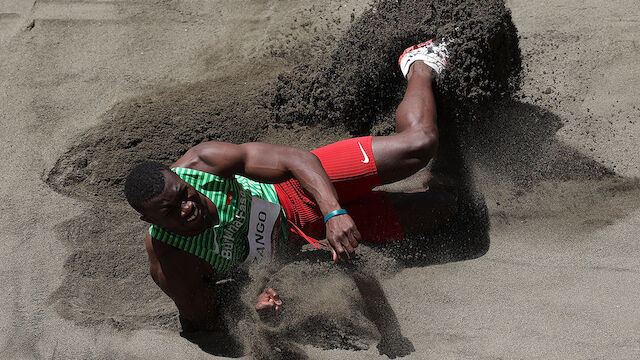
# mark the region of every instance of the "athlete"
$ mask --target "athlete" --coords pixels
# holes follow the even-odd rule
[[[334,260],[354,258],[359,241],[379,243],[401,241],[406,236],[428,232],[456,212],[453,196],[431,189],[408,193],[391,193],[371,190],[376,186],[395,182],[410,176],[426,166],[438,148],[435,99],[432,90],[432,78],[445,68],[448,55],[445,44],[431,40],[406,49],[399,59],[400,69],[409,82],[396,114],[397,133],[390,136],[355,138],[338,142],[310,152],[296,148],[259,143],[233,144],[218,142],[205,142],[190,149],[169,168],[159,163],[145,162],[133,169],[126,180],[125,191],[128,201],[141,215],[141,219],[152,224],[145,240],[152,278],[177,306],[183,328],[216,331],[225,329],[217,310],[221,300],[206,280],[228,271],[236,265],[273,257],[280,247],[307,241],[316,247],[324,246],[332,252]],[[256,309],[259,313],[278,312],[282,303],[276,290],[269,288],[259,295]]]

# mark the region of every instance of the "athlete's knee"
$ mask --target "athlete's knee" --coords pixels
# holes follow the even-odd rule
[[[409,132],[407,135],[406,144],[411,157],[419,160],[424,167],[428,163],[435,153],[438,146],[438,134],[436,129],[430,128],[422,128]]]

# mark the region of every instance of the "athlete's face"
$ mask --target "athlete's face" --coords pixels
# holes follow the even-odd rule
[[[164,173],[165,179],[165,184],[163,192],[157,196],[145,202],[141,210],[141,219],[156,225],[160,226],[169,231],[176,234],[188,236],[197,235],[209,227],[215,225],[218,221],[217,211],[209,199],[174,173],[168,171]]]

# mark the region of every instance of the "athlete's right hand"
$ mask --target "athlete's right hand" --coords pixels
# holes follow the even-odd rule
[[[355,249],[361,240],[361,236],[352,218],[347,214],[342,214],[344,215],[335,216],[329,219],[326,224],[326,237],[334,253],[334,261],[337,262],[338,256],[344,260],[355,259],[356,257]]]

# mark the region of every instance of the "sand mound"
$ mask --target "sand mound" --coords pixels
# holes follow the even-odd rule
[[[171,163],[191,147],[201,142],[214,139],[222,141],[239,143],[256,140],[268,118],[262,106],[264,102],[257,86],[262,78],[238,75],[233,77],[206,81],[190,85],[163,88],[128,100],[118,104],[104,114],[102,123],[82,136],[80,141],[62,156],[48,175],[47,182],[60,192],[89,199],[96,197],[117,201],[121,199],[123,180],[133,164],[149,159],[167,163]]]
[[[449,40],[450,66],[438,79],[436,88],[443,105],[451,105],[440,109],[439,114],[449,117],[459,114],[467,115],[470,108],[480,105],[485,106],[516,89],[521,64],[516,30],[511,20],[510,13],[501,0],[477,1],[458,0],[454,1],[435,0],[431,1],[381,1],[364,13],[336,45],[333,51],[309,63],[298,66],[288,73],[279,76],[272,102],[272,115],[276,121],[290,123],[344,125],[353,133],[367,133],[377,120],[394,110],[402,95],[406,82],[397,67],[398,56],[407,47],[434,37]]]
[[[193,145],[208,140],[243,142],[263,139],[274,128],[289,145],[300,144],[300,134],[312,125],[343,127],[354,133],[373,131],[388,132],[391,127],[388,119],[400,96],[404,82],[396,66],[397,56],[405,47],[434,36],[453,35],[451,67],[438,81],[437,88],[441,105],[439,117],[444,124],[460,124],[473,120],[478,111],[466,112],[489,104],[513,91],[520,65],[517,35],[502,1],[438,1],[377,2],[357,20],[343,38],[326,51],[327,56],[312,59],[288,72],[275,68],[252,67],[241,73],[188,85],[165,87],[118,104],[103,115],[101,125],[89,131],[57,161],[46,180],[56,191],[92,201],[94,207],[89,213],[60,228],[60,236],[68,238],[73,251],[65,266],[68,275],[53,299],[62,315],[82,324],[109,323],[123,329],[176,325],[172,304],[155,286],[147,274],[141,236],[144,225],[137,223],[135,214],[123,203],[121,186],[126,173],[138,161],[150,159],[169,164]],[[384,326],[392,329],[391,334],[380,334],[375,322],[386,317],[370,312],[385,301],[382,289],[368,299],[358,284],[372,284],[376,279],[367,275],[348,275],[339,271],[328,271],[312,261],[300,261],[286,266],[267,283],[290,295],[291,317],[284,319],[284,324],[273,329],[256,326],[252,312],[229,308],[229,313],[238,316],[233,332],[260,348],[260,341],[288,338],[296,342],[352,349],[367,348],[372,339],[405,344],[397,350],[383,345],[381,350],[391,356],[405,353],[412,348],[393,327],[395,317],[391,309]],[[422,249],[424,242],[419,239],[409,245],[414,258],[401,260],[410,266],[449,261],[479,256],[488,250],[488,219],[482,199],[467,186],[459,215],[450,226],[434,236],[433,249]],[[442,130],[456,167],[461,168],[464,161],[458,147],[455,125]],[[255,291],[264,282],[253,276],[243,297],[244,309],[250,309]],[[376,264],[365,268],[372,270],[392,260],[364,247]],[[319,330],[321,342],[305,336],[318,320],[327,326]],[[331,302],[333,293],[347,294],[343,302]],[[298,276],[305,269],[317,269],[307,279]],[[387,254],[393,258],[407,253],[406,248]],[[318,304],[309,307],[308,296],[314,296]],[[329,279],[336,280],[334,287],[326,287]],[[318,144],[327,141],[326,137],[316,139]],[[88,230],[92,239],[86,241]]]

